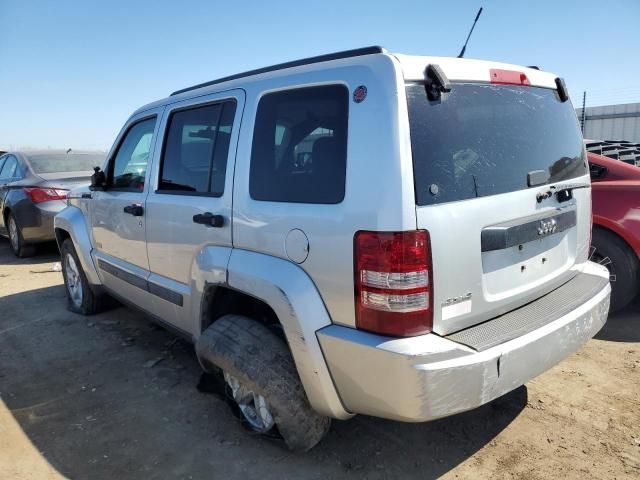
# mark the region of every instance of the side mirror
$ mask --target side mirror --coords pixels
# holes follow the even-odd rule
[[[94,167],[94,173],[91,177],[91,183],[89,189],[92,191],[96,191],[105,190],[106,186],[106,174],[102,171],[100,167]]]

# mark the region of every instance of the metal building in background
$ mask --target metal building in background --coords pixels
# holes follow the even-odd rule
[[[622,140],[640,144],[640,103],[623,104],[592,107],[586,107],[586,111],[583,134],[584,138],[598,140]],[[576,110],[579,120],[582,116],[582,107]]]
[[[585,139],[585,144],[587,151],[608,157],[613,159],[620,160],[626,163],[640,167],[640,143],[637,143],[625,141],[593,140]]]

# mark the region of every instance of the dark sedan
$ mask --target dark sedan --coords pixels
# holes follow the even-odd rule
[[[12,250],[19,258],[35,254],[35,244],[54,240],[53,217],[66,206],[66,199],[69,190],[89,183],[94,166],[102,166],[106,154],[95,152],[49,151],[38,151],[8,152],[0,157],[0,235],[9,238]]]

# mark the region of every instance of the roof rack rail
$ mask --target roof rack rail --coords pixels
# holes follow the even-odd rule
[[[284,69],[305,65],[340,59],[367,55],[385,53],[386,51],[383,47],[377,46],[371,46],[362,48],[349,50],[302,59],[283,63],[244,72],[206,82],[182,89],[172,92],[171,96],[177,95],[185,92],[241,78]]]

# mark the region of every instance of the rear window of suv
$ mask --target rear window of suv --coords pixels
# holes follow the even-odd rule
[[[439,102],[429,102],[423,84],[406,85],[417,205],[428,205],[494,195],[528,188],[527,173],[539,170],[546,172],[549,184],[588,174],[582,138],[571,102],[561,102],[555,90],[544,88],[481,84],[453,84],[451,92]]]

